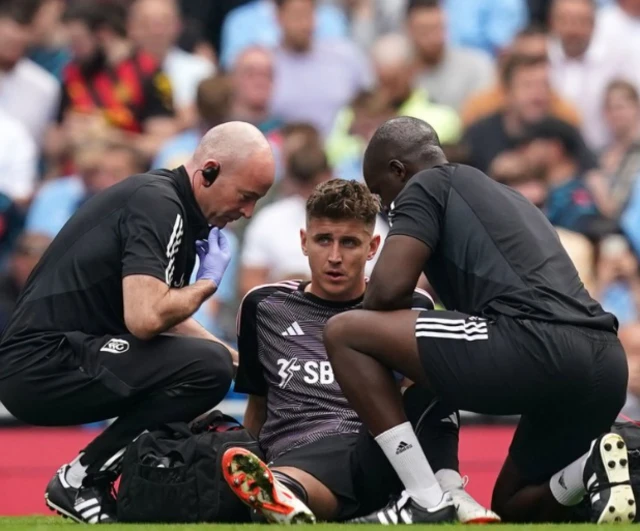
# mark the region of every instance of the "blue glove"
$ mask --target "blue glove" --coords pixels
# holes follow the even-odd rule
[[[211,229],[207,240],[198,240],[196,243],[196,250],[200,263],[198,271],[196,275],[196,280],[210,280],[214,282],[217,288],[219,286],[225,271],[231,259],[231,253],[228,240],[219,228],[215,227]]]

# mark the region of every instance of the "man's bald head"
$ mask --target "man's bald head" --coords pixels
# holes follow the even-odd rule
[[[245,122],[229,122],[215,127],[208,131],[201,140],[191,160],[185,165],[191,179],[196,199],[211,224],[221,226],[240,217],[250,217],[255,207],[256,201],[267,193],[274,180],[275,162],[271,148],[266,138],[255,126]],[[216,166],[220,168],[219,175],[210,187],[201,171]]]
[[[403,116],[387,120],[374,134],[366,150],[364,158],[364,177],[370,189],[381,196],[383,204],[388,207],[410,178],[418,172],[448,162],[442,150],[437,133],[429,124],[419,119]]]

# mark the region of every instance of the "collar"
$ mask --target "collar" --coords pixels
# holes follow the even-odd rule
[[[317,304],[327,307],[340,309],[341,308],[348,309],[362,303],[364,297],[364,293],[359,297],[355,299],[347,301],[333,301],[321,298],[309,292],[305,291],[306,287],[312,282],[309,281],[302,281],[298,286],[297,291],[301,293],[303,297]]]
[[[177,189],[182,199],[187,213],[187,221],[195,230],[198,235],[204,234],[205,239],[208,234],[209,225],[207,220],[197,202],[194,194],[189,176],[184,166],[180,166],[170,172]]]

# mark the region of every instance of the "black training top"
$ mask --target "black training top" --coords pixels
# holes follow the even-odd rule
[[[122,278],[133,274],[150,275],[175,288],[188,284],[195,261],[195,240],[207,236],[207,222],[195,200],[186,170],[182,167],[172,171],[162,170],[133,176],[95,196],[81,206],[56,237],[31,275],[0,342],[0,358],[19,350],[27,350],[20,356],[43,355],[51,343],[66,333],[78,331],[91,335],[115,335],[128,333],[124,320]],[[20,349],[25,342],[32,348]]]
[[[564,249],[555,230],[540,210],[511,188],[495,182],[479,170],[463,165],[448,164],[420,172],[411,179],[392,205],[389,236],[407,235],[423,241],[432,251],[432,255],[422,270],[447,309],[490,318],[501,315],[519,318],[570,324],[604,330],[617,331],[616,317],[605,311],[586,291],[571,260]]]

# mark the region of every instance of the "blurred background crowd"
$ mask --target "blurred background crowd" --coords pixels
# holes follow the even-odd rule
[[[299,228],[304,224],[304,202],[316,183],[335,177],[362,180],[362,156],[369,137],[384,120],[400,114],[424,119],[434,126],[451,161],[473,165],[503,184],[516,188],[542,210],[556,228],[591,295],[618,317],[631,369],[627,413],[640,417],[640,0],[0,0],[0,328],[5,324],[30,271],[67,219],[87,198],[134,173],[161,167],[173,168],[187,161],[205,130],[227,120],[247,120],[261,129],[271,142],[278,161],[277,183],[250,221],[243,220],[225,229],[236,252],[220,290],[195,316],[207,329],[233,343],[235,339],[235,313],[240,299],[251,287],[274,280],[308,277],[308,267],[299,247]],[[381,216],[377,229],[384,237],[388,227]]]

